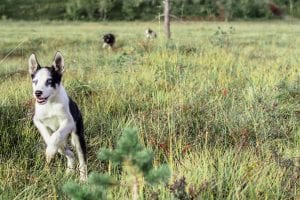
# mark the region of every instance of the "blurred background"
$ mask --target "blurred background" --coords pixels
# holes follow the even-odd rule
[[[161,14],[163,9],[163,0],[64,0],[0,0],[0,16],[2,19],[31,20],[83,20],[87,21],[110,20],[157,20]],[[201,20],[224,21],[238,19],[269,19],[276,18],[284,19],[287,17],[300,18],[300,0],[275,0],[271,1],[265,0],[171,0],[171,14],[173,19],[182,20]]]

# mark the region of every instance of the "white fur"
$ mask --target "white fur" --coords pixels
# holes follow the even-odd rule
[[[38,67],[38,62],[36,57],[33,53],[30,57],[28,62],[29,66],[29,73],[31,74],[35,73],[33,72],[36,71]]]

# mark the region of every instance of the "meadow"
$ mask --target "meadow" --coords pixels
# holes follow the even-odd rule
[[[77,180],[78,176],[66,176],[64,172],[66,168],[66,158],[57,155],[54,164],[50,167],[45,164],[45,146],[32,121],[34,103],[27,61],[31,53],[35,52],[41,65],[50,65],[56,51],[61,51],[65,58],[65,71],[63,82],[69,94],[78,104],[84,116],[85,133],[88,144],[88,170],[110,174],[121,182],[126,181],[126,174],[122,173],[119,168],[97,160],[97,154],[100,147],[114,147],[124,127],[137,127],[141,143],[155,152],[155,166],[166,163],[171,167],[172,175],[168,184],[155,187],[146,184],[140,191],[141,199],[175,199],[174,188],[182,191],[181,199],[300,199],[300,56],[300,21],[238,22],[175,22],[171,23],[172,39],[168,42],[163,37],[162,25],[157,22],[28,22],[0,21],[0,191],[0,199],[68,199],[61,186],[69,180]],[[108,192],[108,199],[130,199],[130,189],[124,183],[111,188]],[[102,49],[101,36],[108,32],[115,33],[117,40],[115,48],[111,50]],[[144,31],[149,26],[159,34],[155,40],[145,40]]]

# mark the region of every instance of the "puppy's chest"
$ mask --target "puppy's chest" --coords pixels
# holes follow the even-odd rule
[[[45,107],[37,107],[35,113],[35,118],[39,119],[44,125],[54,131],[58,129],[60,127],[60,123],[65,119],[68,117],[68,113],[64,110],[62,106],[46,106],[45,104]]]

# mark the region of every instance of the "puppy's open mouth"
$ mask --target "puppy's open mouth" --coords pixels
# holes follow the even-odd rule
[[[44,97],[36,97],[36,99],[37,103],[41,104],[45,104],[47,101],[48,97],[42,98]]]

